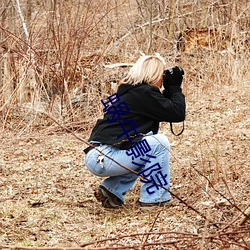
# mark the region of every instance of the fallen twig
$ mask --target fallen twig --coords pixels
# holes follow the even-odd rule
[[[250,217],[250,207],[248,207],[244,213],[245,213],[244,217],[242,218],[239,224],[241,227]]]

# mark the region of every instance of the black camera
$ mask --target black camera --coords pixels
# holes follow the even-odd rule
[[[168,73],[173,74],[173,68],[175,67],[171,67],[164,70],[164,75],[166,75]]]
[[[181,85],[184,73],[184,70],[180,67],[176,66],[174,67],[168,68],[164,70],[163,75],[163,84],[165,88],[170,85],[180,86]]]
[[[180,71],[178,72],[182,74],[180,75],[184,75],[184,71],[181,67],[177,66],[173,67],[171,67],[164,70],[164,74],[163,75],[171,74],[172,76],[174,74],[174,70],[177,69]]]

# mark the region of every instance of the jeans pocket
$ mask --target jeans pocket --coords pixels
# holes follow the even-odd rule
[[[97,176],[107,176],[106,171],[107,173],[107,170],[105,164],[107,160],[107,158],[103,155],[109,155],[109,154],[112,150],[111,146],[103,145],[96,148],[99,150],[94,149],[89,152],[85,157],[85,164],[90,172]],[[102,153],[98,152],[101,151]]]

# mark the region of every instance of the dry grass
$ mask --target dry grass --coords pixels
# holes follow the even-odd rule
[[[175,199],[172,207],[148,212],[141,211],[136,202],[139,196],[139,183],[128,193],[125,207],[118,211],[104,210],[95,200],[92,190],[99,183],[101,179],[90,174],[86,169],[82,161],[82,143],[78,141],[68,134],[48,134],[48,130],[43,130],[39,133],[20,135],[13,132],[2,134],[0,172],[1,176],[0,217],[1,228],[0,241],[5,245],[73,247],[97,240],[147,232],[162,233],[161,235],[150,235],[147,242],[163,242],[175,239],[182,239],[180,243],[175,245],[182,249],[207,249],[211,246],[221,249],[226,243],[218,239],[217,244],[211,242],[206,237],[211,234],[216,235],[224,227],[235,221],[223,233],[244,230],[245,232],[229,239],[242,245],[249,244],[249,221],[240,228],[239,221],[243,216],[237,208],[243,211],[249,206],[249,139],[249,119],[243,119],[249,112],[247,86],[223,86],[217,95],[213,94],[204,94],[202,99],[198,104],[190,95],[187,99],[188,107],[188,113],[185,134],[179,138],[174,138],[164,124],[160,130],[167,135],[172,143],[172,150],[173,154],[171,163],[172,183],[172,191],[202,213],[211,221],[217,224],[219,228],[206,221]],[[118,241],[120,245],[127,245],[134,246],[145,242],[145,235],[122,238]],[[194,239],[189,236],[178,235],[170,232],[189,233],[205,238]],[[94,246],[106,246],[108,250],[113,244],[107,241]],[[84,133],[80,135],[86,138],[88,133]],[[152,229],[153,220],[156,221]],[[230,240],[225,237],[225,242]],[[152,249],[158,249],[155,245]]]
[[[43,129],[40,133],[24,134],[9,132],[2,136],[1,151],[3,155],[1,162],[1,193],[0,202],[1,235],[0,241],[5,244],[28,246],[78,246],[87,242],[137,233],[156,232],[162,232],[162,235],[152,235],[148,238],[148,242],[162,242],[175,239],[175,234],[165,235],[166,232],[182,232],[196,234],[201,237],[216,233],[236,219],[238,219],[222,232],[245,230],[243,234],[232,239],[244,245],[243,239],[249,243],[249,221],[240,229],[239,222],[243,216],[236,206],[243,212],[249,205],[249,104],[249,95],[248,86],[243,84],[237,84],[233,86],[224,85],[219,90],[215,84],[204,91],[199,91],[196,86],[189,86],[189,93],[187,97],[188,110],[185,134],[179,138],[172,136],[169,131],[167,123],[162,125],[161,131],[167,135],[172,143],[172,191],[190,204],[219,226],[219,229],[210,224],[175,199],[173,207],[161,210],[158,217],[159,209],[149,212],[140,211],[136,203],[139,193],[139,181],[133,190],[128,194],[125,207],[118,211],[103,210],[93,197],[92,189],[100,182],[100,178],[93,176],[87,171],[82,162],[82,143],[67,134],[48,134],[48,129]],[[208,249],[210,245],[215,247],[216,243],[210,243],[207,238],[195,240],[189,236],[176,246],[186,249]],[[133,236],[126,238],[121,238],[118,244],[135,246],[144,242],[145,236]],[[218,240],[217,248],[228,245]],[[107,241],[102,244],[108,248],[114,245]],[[87,139],[88,131],[79,135]],[[156,221],[152,229],[152,223],[156,218]],[[177,235],[178,239],[184,236]],[[152,249],[157,249],[155,245]]]
[[[2,51],[0,65],[2,69],[0,76],[1,107],[0,172],[0,248],[7,249],[11,246],[36,247],[76,247],[114,249],[119,247],[126,249],[249,249],[250,239],[249,219],[240,226],[244,211],[250,206],[249,151],[250,123],[249,96],[249,36],[247,14],[250,8],[247,1],[223,4],[219,1],[205,5],[179,1],[174,18],[175,42],[179,32],[187,27],[200,28],[201,23],[212,30],[216,27],[218,36],[216,42],[209,43],[211,37],[205,37],[207,45],[184,51],[176,51],[166,37],[167,31],[164,13],[169,11],[167,4],[153,2],[152,51],[160,52],[167,60],[167,66],[180,65],[185,69],[184,91],[187,98],[187,114],[184,135],[175,138],[170,132],[168,123],[161,124],[161,132],[167,135],[172,145],[171,172],[172,192],[183,199],[199,212],[196,213],[174,198],[173,206],[148,212],[141,211],[137,204],[140,182],[127,194],[125,207],[115,211],[103,209],[94,199],[93,188],[100,183],[101,179],[90,174],[86,169],[82,160],[82,142],[68,134],[50,120],[41,115],[40,111],[46,111],[86,140],[96,120],[102,113],[100,100],[115,92],[115,85],[126,69],[120,68],[110,69],[103,66],[111,63],[134,62],[140,51],[146,52],[150,43],[147,37],[150,33],[148,21],[150,14],[145,1],[130,1],[122,1],[85,1],[85,7],[69,1],[65,6],[59,5],[56,13],[45,10],[46,4],[36,5],[29,25],[34,61],[30,59],[27,44],[23,42],[20,21],[15,20],[15,28],[10,28],[6,20],[1,27]],[[35,70],[36,80],[29,80],[32,75],[22,73]],[[83,14],[77,12],[77,5]],[[202,213],[207,219],[201,218]],[[20,95],[26,89],[25,95]],[[86,14],[84,8],[89,10]]]

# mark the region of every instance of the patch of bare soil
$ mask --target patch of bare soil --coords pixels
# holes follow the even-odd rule
[[[162,124],[160,131],[168,136],[172,146],[171,171],[172,192],[188,204],[181,202],[174,197],[172,206],[165,208],[159,208],[149,211],[142,211],[137,204],[139,193],[140,182],[127,194],[126,203],[123,208],[116,210],[103,209],[96,201],[93,194],[93,189],[100,183],[101,179],[89,173],[84,165],[82,149],[84,145],[70,134],[52,134],[45,130],[23,134],[16,132],[3,132],[1,136],[0,153],[0,240],[2,248],[16,245],[26,247],[83,247],[87,249],[99,248],[106,249],[174,249],[249,249],[250,242],[249,238],[250,230],[249,220],[242,222],[249,206],[249,183],[249,136],[250,121],[249,110],[249,89],[245,86],[225,86],[212,92],[200,93],[194,88],[187,93],[187,116],[185,132],[182,136],[178,137],[171,135],[168,124]],[[87,139],[89,134],[77,134]],[[178,123],[174,129],[181,128]]]

